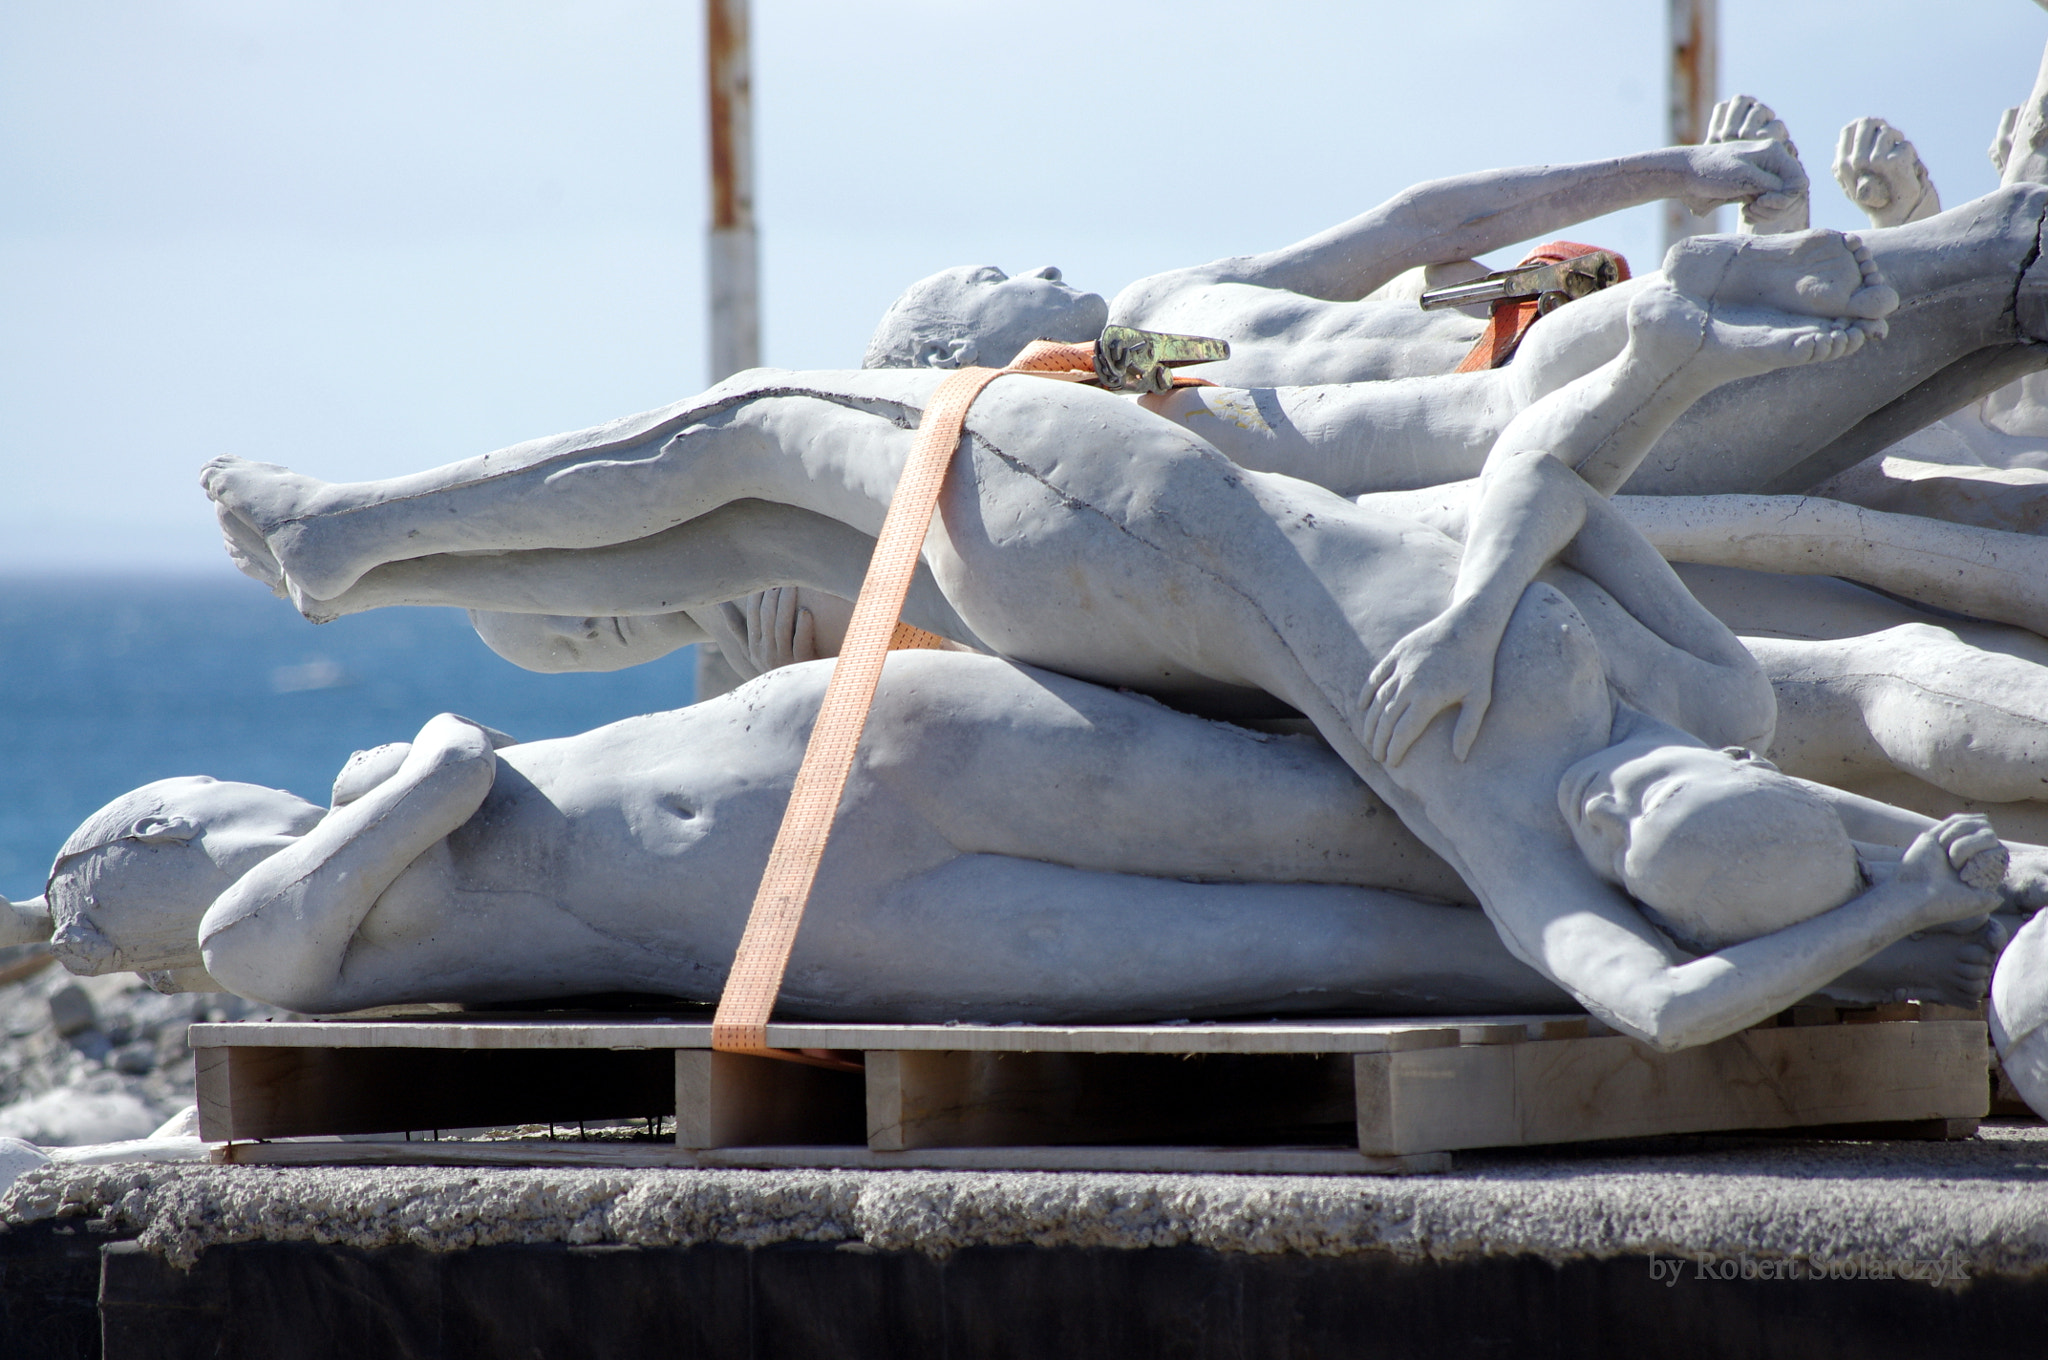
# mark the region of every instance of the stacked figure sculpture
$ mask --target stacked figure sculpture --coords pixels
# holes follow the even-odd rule
[[[502,1002],[630,990],[706,1002],[719,995],[892,489],[935,387],[961,366],[1002,366],[1034,339],[1087,342],[1111,325],[1227,340],[1204,385],[1139,396],[1016,376],[987,388],[968,415],[903,617],[948,645],[892,655],[781,997],[787,1014],[865,1020],[1103,1021],[1316,1013],[1459,1014],[1580,1009],[1666,1050],[1718,1040],[1810,996],[1992,1003],[1993,1029],[2022,1092],[2048,1110],[2048,762],[2048,548],[2037,513],[2048,439],[2047,84],[2002,131],[2000,189],[1947,211],[1908,140],[1876,118],[1843,129],[1833,173],[1873,225],[1858,235],[1807,229],[1809,183],[1783,122],[1746,96],[1717,109],[1708,142],[1591,164],[1491,172],[1425,184],[1300,244],[1140,279],[1109,302],[1043,270],[950,269],[915,284],[889,309],[858,371],[748,371],[675,406],[387,481],[329,484],[273,464],[218,458],[203,473],[234,560],[316,622],[398,604],[463,607],[493,650],[533,670],[609,669],[714,644],[746,682],[730,693],[564,739],[521,743],[451,714],[348,763],[325,808],[284,792],[191,776],[122,794],[60,847],[44,899],[14,906],[13,935],[48,934],[74,971],[144,970],[165,988],[219,988],[312,1014],[409,1001]],[[1464,371],[1486,311],[1419,307],[1422,292],[1484,276],[1474,258],[1627,206],[1669,198],[1742,205],[1742,233],[1681,242],[1656,269],[1545,312],[1500,364]]]

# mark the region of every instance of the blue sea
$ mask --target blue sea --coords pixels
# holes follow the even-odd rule
[[[487,650],[459,610],[384,609],[316,627],[254,582],[224,574],[155,577],[0,577],[0,894],[17,900],[39,894],[55,851],[81,820],[118,794],[158,778],[196,773],[284,788],[324,805],[334,776],[353,751],[410,736],[436,712],[457,712],[524,740],[570,734],[635,714],[684,706],[693,699],[694,648],[624,672],[548,676],[520,670]]]

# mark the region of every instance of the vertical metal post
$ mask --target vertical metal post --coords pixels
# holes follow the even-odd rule
[[[760,364],[757,239],[754,218],[749,0],[705,0],[711,216],[707,244],[707,290],[709,305],[709,382]],[[741,681],[714,644],[696,646],[696,700],[700,702],[734,688]]]
[[[1703,139],[1718,89],[1718,0],[1669,0],[1668,144],[1697,144]],[[1689,235],[1720,231],[1719,209],[1703,217],[1695,216],[1678,200],[1665,201],[1665,247]]]
[[[710,381],[714,382],[760,363],[757,246],[753,209],[753,172],[749,19],[749,0],[705,0],[711,183],[711,218],[708,241],[708,289],[710,309]]]

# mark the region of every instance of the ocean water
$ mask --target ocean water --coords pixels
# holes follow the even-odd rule
[[[0,894],[16,899],[38,895],[55,852],[81,820],[117,795],[154,779],[197,773],[283,788],[324,805],[333,777],[354,750],[409,737],[434,713],[452,711],[526,740],[570,734],[635,714],[685,706],[693,698],[694,648],[627,671],[590,675],[541,675],[520,670],[486,649],[458,610],[389,608],[315,627],[254,582],[225,574],[204,576],[0,577]]]

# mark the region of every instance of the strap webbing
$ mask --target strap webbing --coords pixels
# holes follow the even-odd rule
[[[1535,298],[1502,299],[1494,304],[1487,326],[1455,371],[1459,373],[1483,371],[1500,367],[1507,362],[1539,315],[1538,302]],[[1517,267],[1558,263],[1584,255],[1596,253],[1599,248],[1566,241],[1555,241],[1538,245]],[[1620,279],[1626,281],[1630,276],[1626,259],[1616,254]]]
[[[1007,373],[1023,372],[1076,381],[1093,376],[1093,346],[1034,342],[1007,369],[967,368],[951,373],[933,392],[888,508],[855,607],[715,1016],[713,1048],[838,1065],[826,1057],[770,1049],[766,1030],[855,756],[914,571],[970,405],[988,384]]]

